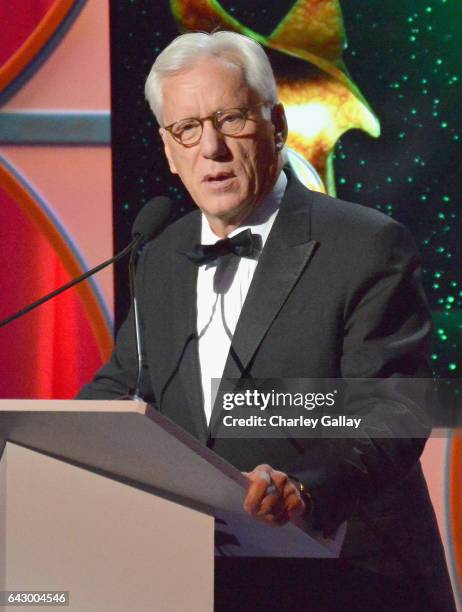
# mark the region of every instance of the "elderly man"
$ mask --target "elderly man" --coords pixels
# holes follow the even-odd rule
[[[406,229],[375,211],[306,190],[283,164],[283,150],[288,129],[269,61],[259,44],[235,33],[188,33],[177,38],[159,55],[146,82],[146,96],[158,121],[170,170],[180,178],[200,210],[183,217],[147,246],[140,260],[137,283],[148,367],[142,382],[143,397],[249,476],[249,489],[243,507],[257,519],[279,526],[297,513],[329,535],[346,519],[349,525],[340,560],[216,559],[216,610],[224,610],[399,610],[453,610],[443,551],[419,463],[423,442],[415,439],[333,440],[227,439],[212,435],[209,425],[214,408],[210,386],[211,378],[351,378],[429,375],[426,359],[430,330],[428,313],[420,284],[418,255]],[[108,398],[126,394],[135,384],[137,370],[131,317],[120,330],[112,359],[82,391],[81,398]],[[210,251],[200,245],[218,244]]]

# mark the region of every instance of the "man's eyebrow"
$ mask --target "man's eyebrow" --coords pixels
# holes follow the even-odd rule
[[[192,116],[187,116],[176,121],[173,123],[177,123],[182,121],[195,120],[199,119],[199,117],[190,115]]]

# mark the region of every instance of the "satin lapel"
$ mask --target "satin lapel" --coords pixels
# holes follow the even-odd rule
[[[191,218],[191,224],[182,240],[181,251],[175,250],[172,254],[172,280],[175,284],[175,288],[173,304],[172,331],[175,359],[179,367],[178,371],[188,400],[188,408],[191,412],[196,428],[197,437],[205,442],[207,438],[207,424],[203,409],[203,399],[197,341],[197,278],[198,268],[184,256],[183,251],[189,251],[200,239],[200,214],[194,214],[194,218]]]
[[[239,318],[222,378],[239,378],[248,376],[247,369],[273,321],[287,299],[314,252],[317,242],[310,239],[311,231],[310,225],[311,199],[309,192],[297,180],[289,175],[289,183],[280,210],[266,243],[254,275],[249,291]],[[214,413],[219,408],[215,404]]]
[[[301,245],[297,245],[289,248],[281,241],[273,239],[272,249],[278,247],[278,251],[272,250],[268,252],[257,268],[254,279],[243,307],[233,340],[232,347],[225,369],[224,376],[247,376],[247,368],[270,326],[280,310],[307,264],[313,253],[317,243],[313,240]]]

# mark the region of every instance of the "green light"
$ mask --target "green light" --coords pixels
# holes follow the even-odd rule
[[[438,355],[435,353],[434,352],[431,356],[431,359],[435,361],[438,359]]]
[[[455,363],[450,363],[448,367],[448,369],[452,371],[456,370],[457,366]]]
[[[439,214],[438,212],[438,218],[442,220],[445,220],[446,219],[446,215],[444,213],[440,212]]]
[[[456,299],[452,296],[447,296],[446,301],[450,303],[453,303],[455,300]]]
[[[437,283],[435,283],[432,285],[433,289],[439,289],[440,287],[441,286]]]
[[[448,125],[446,121],[445,121],[441,123],[441,127],[444,129],[448,127]]]
[[[433,7],[429,6],[425,8],[426,13],[431,13],[433,9],[431,8]]]

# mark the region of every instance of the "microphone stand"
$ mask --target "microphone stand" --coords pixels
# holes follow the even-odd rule
[[[134,316],[134,328],[137,357],[137,374],[136,385],[134,391],[124,398],[139,401],[144,401],[140,393],[143,363],[143,348],[140,324],[140,318],[136,293],[135,280],[136,264],[138,253],[138,249],[134,248],[130,254],[129,265],[129,284]]]
[[[130,251],[135,250],[142,238],[142,235],[137,235],[122,251],[107,261],[102,263],[78,277],[70,281],[66,284],[48,294],[0,322],[0,328],[10,323],[63,292],[86,279],[109,265],[118,261],[127,255]]]

